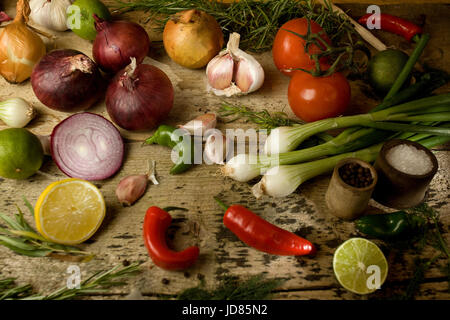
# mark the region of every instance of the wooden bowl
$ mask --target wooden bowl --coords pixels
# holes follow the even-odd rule
[[[413,141],[397,139],[393,139],[384,144],[376,160],[375,165],[379,178],[378,184],[374,191],[373,196],[374,200],[386,206],[398,209],[403,209],[413,207],[419,204],[424,200],[426,192],[430,183],[438,169],[438,162],[434,154],[427,148]],[[411,175],[398,170],[389,163],[386,158],[387,152],[392,148],[401,144],[408,144],[426,152],[432,162],[433,167],[428,173],[420,175]]]
[[[378,179],[377,173],[374,167],[368,163],[356,158],[348,158],[343,160],[342,160],[335,166],[331,180],[325,196],[327,205],[333,215],[346,220],[352,220],[357,218],[363,214],[367,206]],[[373,180],[369,186],[362,188],[354,187],[344,182],[340,175],[339,170],[341,167],[349,163],[356,163],[364,168],[368,168],[370,170]]]

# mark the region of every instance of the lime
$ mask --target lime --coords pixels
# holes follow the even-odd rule
[[[101,1],[97,0],[76,0],[73,4],[68,11],[68,24],[70,28],[73,32],[79,36],[84,39],[90,40],[94,40],[96,36],[97,32],[95,28],[93,15],[94,13],[99,17],[105,20],[111,20],[111,15],[108,9]]]
[[[0,131],[0,176],[5,178],[14,179],[25,179],[36,173],[40,168],[43,162],[44,155],[42,146],[40,140],[33,134],[27,130],[22,128],[11,128]]]
[[[380,94],[386,94],[390,89],[394,83],[409,58],[408,55],[399,50],[387,49],[376,54],[370,61],[368,67],[368,76],[369,82],[376,92]]]
[[[105,217],[106,207],[104,199],[98,188],[91,183],[83,180],[71,178],[55,182],[49,185],[40,196],[35,207],[35,218],[37,230],[47,239],[57,243],[69,245],[78,244],[87,240],[96,232]]]
[[[334,254],[333,263],[333,267],[335,275],[338,281],[345,289],[358,294],[367,294],[373,292],[381,286],[386,279],[388,271],[388,265],[384,255],[377,245],[370,241],[362,238],[351,238],[338,247]]]

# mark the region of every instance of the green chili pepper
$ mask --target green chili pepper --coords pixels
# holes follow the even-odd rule
[[[174,165],[170,170],[170,174],[179,174],[187,170],[193,166],[194,158],[194,143],[192,138],[186,130],[185,134],[180,132],[180,129],[171,126],[165,125],[160,125],[154,134],[149,138],[145,140],[145,144],[157,144],[162,146],[166,146],[171,148],[178,152],[178,157],[177,161]]]
[[[416,230],[426,222],[423,219],[417,216],[411,215],[403,211],[393,212],[394,213],[369,215],[359,218],[355,223],[357,229],[363,233],[376,238],[395,238],[404,236]]]

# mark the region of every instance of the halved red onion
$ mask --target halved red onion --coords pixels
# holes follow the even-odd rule
[[[107,179],[116,173],[120,168],[122,164],[124,155],[124,145],[123,140],[118,130],[110,121],[99,115],[86,112],[70,116],[55,127],[51,136],[51,151],[53,159],[62,172],[71,177],[78,178],[91,181]]]

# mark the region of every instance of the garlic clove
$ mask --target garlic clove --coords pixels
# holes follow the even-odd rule
[[[235,79],[235,83],[243,93],[249,92],[249,91],[254,81],[254,80],[251,73],[251,69],[249,65],[245,60],[242,60],[237,63]]]
[[[149,181],[156,185],[160,183],[156,180],[155,171],[155,166],[156,162],[154,160],[150,162],[150,159],[148,162],[148,173],[141,175],[133,175],[125,177],[120,181],[116,189],[116,195],[120,203],[125,206],[130,206],[135,203],[138,199],[142,197],[146,190]]]
[[[198,116],[194,119],[183,125],[180,125],[177,127],[185,129],[192,135],[204,135],[207,130],[215,128],[217,123],[217,115],[213,113],[209,113]]]
[[[233,141],[228,138],[219,132],[216,132],[210,135],[209,135],[206,141],[204,151],[205,155],[205,159],[211,163],[218,164],[224,164],[224,160],[227,159],[228,155],[233,151]]]
[[[219,90],[223,90],[227,88],[231,85],[233,78],[234,61],[230,54],[226,54],[224,55],[215,57],[210,62],[207,67],[207,76],[209,85],[213,88]]]
[[[148,181],[148,175],[131,175],[133,176],[128,176],[122,179],[119,183],[116,190],[116,195],[121,204],[125,206],[130,206],[140,198],[144,193],[147,187]]]

